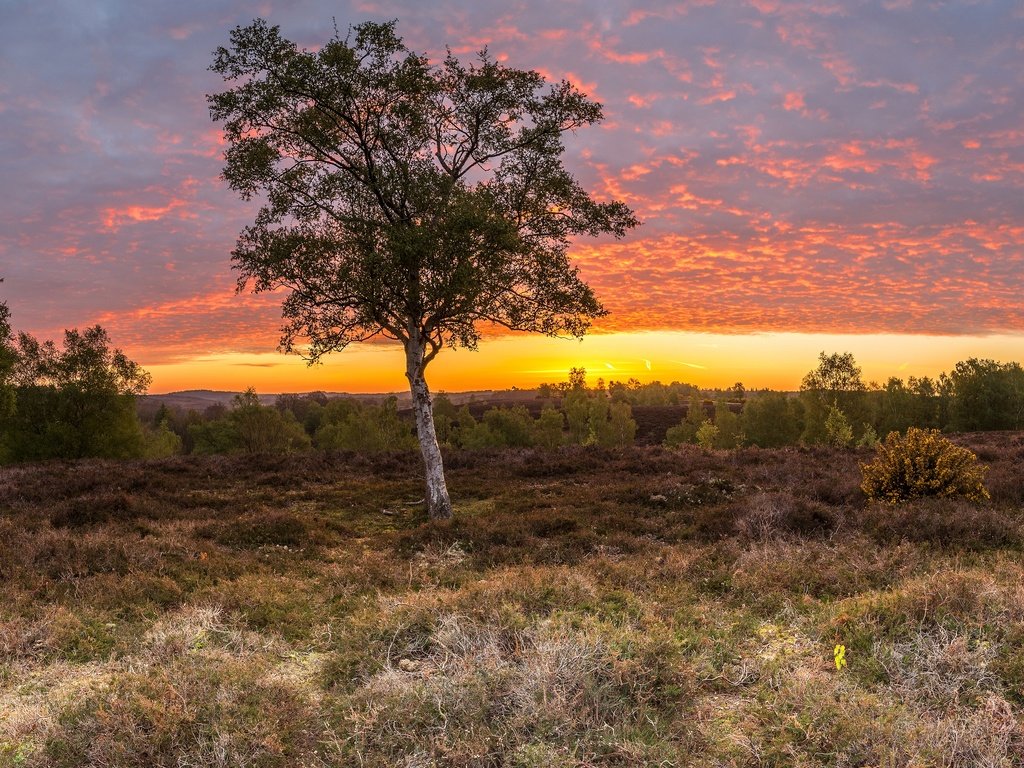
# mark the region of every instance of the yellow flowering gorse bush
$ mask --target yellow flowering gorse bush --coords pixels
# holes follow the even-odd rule
[[[904,436],[892,431],[877,448],[878,455],[873,462],[861,465],[863,480],[861,487],[869,499],[894,503],[926,496],[952,497],[957,496],[978,502],[990,497],[982,482],[988,468],[978,463],[976,455],[969,450],[958,446],[942,436],[938,431],[910,427]]]

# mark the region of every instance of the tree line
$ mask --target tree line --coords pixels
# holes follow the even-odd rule
[[[667,432],[666,445],[692,443],[723,449],[747,444],[766,448],[796,445],[872,446],[891,432],[904,432],[911,427],[955,432],[1024,429],[1024,370],[1018,362],[1002,363],[986,359],[971,358],[957,363],[952,370],[936,378],[890,377],[884,384],[866,383],[851,353],[820,353],[818,366],[803,378],[799,393],[759,392],[743,398],[738,408],[724,393],[711,406],[698,394],[691,395],[683,422]]]
[[[889,378],[884,384],[864,383],[852,354],[821,354],[818,366],[804,377],[799,393],[749,391],[740,384],[721,390],[702,390],[689,383],[587,382],[584,369],[572,369],[567,381],[540,386],[535,393],[541,407],[513,404],[474,411],[442,394],[433,398],[432,409],[439,444],[447,449],[557,448],[570,445],[616,448],[633,445],[638,431],[633,409],[671,405],[685,411],[680,423],[668,428],[663,443],[669,447],[692,444],[711,449],[826,444],[838,446],[872,445],[890,432],[916,427],[958,431],[1024,429],[1024,371],[1019,364],[970,358],[937,378]],[[61,345],[12,331],[7,307],[0,303],[0,460],[5,463],[49,459],[158,457],[179,454],[287,453],[314,450],[341,450],[372,453],[416,450],[415,424],[393,396],[378,404],[320,393],[280,395],[273,405],[264,405],[252,388],[236,396],[230,405],[214,405],[201,412],[168,407],[142,408],[136,398],[148,388],[151,376],[112,345],[102,327],[66,331]]]
[[[633,445],[638,431],[633,408],[675,407],[685,412],[681,422],[668,428],[663,442],[668,448],[691,444],[714,450],[750,446],[769,448],[801,445],[872,446],[891,431],[904,432],[910,427],[959,431],[1024,429],[1024,371],[1018,363],[1002,363],[974,358],[957,363],[953,370],[936,378],[890,378],[884,384],[864,383],[852,354],[821,354],[818,367],[805,376],[799,392],[749,391],[740,383],[726,389],[702,390],[693,384],[630,381],[587,384],[584,369],[572,369],[567,381],[539,386],[535,396],[541,405],[539,413],[523,404],[493,406],[475,415],[468,404],[457,405],[443,393],[433,397],[432,410],[439,444],[447,449],[555,448],[568,445],[614,447]],[[212,406],[202,413],[160,407],[149,419],[151,432],[169,429],[181,439],[184,452],[200,454],[282,452],[313,449],[358,451],[366,453],[411,450],[417,446],[413,421],[394,396],[377,405],[352,398],[330,398],[322,393],[281,395],[273,405],[263,405],[251,389],[226,406]]]
[[[154,430],[168,429],[180,439],[183,452],[198,454],[283,453],[314,449],[375,453],[414,450],[418,446],[411,412],[398,409],[398,400],[394,395],[377,404],[344,397],[329,398],[322,393],[280,395],[273,405],[263,405],[252,389],[235,397],[231,406],[213,405],[201,413],[161,406],[148,418]],[[457,406],[444,393],[434,397],[432,407],[439,445],[448,449],[555,448],[565,445],[596,445],[608,448],[633,445],[637,429],[629,403],[615,402],[582,390],[569,393],[558,402],[546,402],[536,417],[524,404],[490,407],[476,417],[467,404]]]

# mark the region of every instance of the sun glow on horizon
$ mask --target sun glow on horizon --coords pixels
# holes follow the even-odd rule
[[[482,342],[478,351],[444,350],[426,372],[432,391],[464,391],[534,387],[566,380],[571,367],[585,367],[589,382],[636,379],[640,381],[684,381],[706,388],[726,388],[740,380],[750,389],[796,390],[803,375],[816,366],[819,352],[851,352],[862,367],[864,380],[882,383],[891,376],[935,377],[970,356],[1005,361],[1020,360],[1024,351],[1024,334],[984,336],[839,335],[788,333],[734,335],[660,331],[590,335],[580,341],[521,335],[495,337]],[[358,393],[406,391],[402,350],[397,344],[363,344],[329,356],[320,364],[308,367],[298,355],[228,353],[169,363],[142,364],[153,374],[152,394],[195,389],[240,391],[252,385],[261,393],[324,391]]]

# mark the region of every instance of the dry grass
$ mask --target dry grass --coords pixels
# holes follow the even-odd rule
[[[665,449],[526,451],[448,456],[457,515],[449,523],[429,525],[411,502],[421,496],[414,455],[171,459],[162,461],[57,463],[0,469],[0,766],[993,766],[1024,766],[1024,566],[1021,562],[1022,437],[1004,433],[961,438],[989,467],[991,502],[923,501],[896,507],[869,505],[859,489],[859,465],[869,454],[822,449],[716,452]],[[836,670],[831,649],[845,644],[849,666]]]

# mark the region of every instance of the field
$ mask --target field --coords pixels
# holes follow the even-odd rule
[[[308,454],[283,457],[179,457],[158,461],[49,463],[0,469],[0,766],[1024,766],[1024,434],[994,433],[960,437],[988,466],[989,504],[943,501],[889,507],[866,504],[858,465],[872,454],[822,449],[699,451],[642,446],[620,451],[453,453],[446,456],[456,517],[440,526],[423,521],[418,457]],[[846,666],[837,669],[833,651],[842,644]]]

